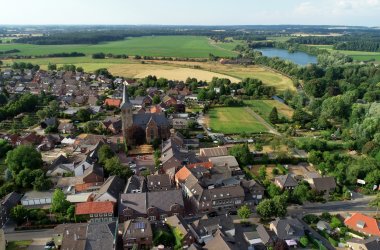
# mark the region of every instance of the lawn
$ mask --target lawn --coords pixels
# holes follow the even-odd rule
[[[227,134],[231,134],[252,133],[260,133],[268,131],[264,125],[263,125],[250,114],[246,111],[244,107],[217,107],[219,108],[214,108],[209,111],[209,126],[213,132],[217,132]]]
[[[17,241],[9,242],[6,248],[6,250],[16,250],[27,249],[28,247],[32,242],[31,240],[26,240],[22,241]]]
[[[244,102],[247,105],[262,117],[266,120],[269,121],[269,117],[271,110],[272,112],[273,107],[276,107],[278,111],[279,115],[289,119],[292,117],[294,110],[285,104],[282,103],[275,100],[249,100]]]
[[[105,53],[135,55],[164,57],[162,56],[199,58],[207,58],[210,53],[219,56],[235,56],[236,52],[231,51],[230,45],[222,45],[223,47],[216,46],[210,42],[209,38],[202,36],[147,36],[143,37],[128,38],[120,41],[107,42],[93,45],[87,44],[61,45],[44,45],[22,44],[0,44],[0,51],[15,49],[21,50],[14,55],[24,55],[29,56],[44,55],[56,53],[71,52],[80,52],[89,55],[101,52]]]

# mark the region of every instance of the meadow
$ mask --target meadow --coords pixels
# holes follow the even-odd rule
[[[285,104],[282,103],[275,100],[246,100],[248,101],[244,101],[246,105],[256,112],[257,113],[266,120],[269,121],[269,117],[270,113],[274,107],[276,107],[278,111],[279,116],[282,117],[280,116],[287,118],[287,119],[291,119],[294,112],[294,110],[290,107]]]
[[[44,45],[22,44],[12,43],[14,44],[0,44],[0,51],[15,49],[21,50],[13,55],[33,56],[53,54],[54,53],[61,53],[80,52],[89,55],[102,52],[105,53],[120,54],[124,54],[132,56],[137,55],[143,56],[170,57],[206,58],[208,58],[210,53],[222,57],[235,56],[237,53],[231,50],[240,42],[234,42],[224,45],[212,43],[208,37],[202,36],[146,36],[142,37],[128,38],[124,40],[103,43],[94,45],[88,44],[58,45]]]
[[[310,45],[323,49],[325,49],[332,52],[338,52],[345,55],[352,57],[354,60],[359,61],[366,61],[375,60],[376,62],[380,62],[380,52],[370,52],[360,51],[340,50],[334,50],[332,45]]]
[[[229,134],[254,133],[260,133],[267,132],[267,128],[263,125],[250,114],[246,111],[244,107],[218,107],[210,110],[208,114],[208,125],[212,130],[214,132]]]

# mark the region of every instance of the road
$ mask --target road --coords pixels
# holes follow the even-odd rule
[[[42,230],[38,230],[22,231],[17,231],[5,233],[5,239],[8,241],[30,240],[45,238],[50,238],[53,236],[54,232],[54,230],[52,229],[46,229]]]
[[[281,136],[281,134],[271,125],[266,121],[259,115],[251,109],[248,107],[246,107],[245,110],[261,123],[268,129],[268,132],[276,135]]]

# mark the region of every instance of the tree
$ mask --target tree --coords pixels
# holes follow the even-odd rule
[[[8,151],[9,151],[13,148],[12,147],[7,140],[1,139],[0,140],[0,159],[4,157]]]
[[[99,162],[102,164],[105,164],[106,160],[107,160],[113,157],[115,154],[111,148],[110,146],[105,144],[106,145],[103,145],[99,148],[98,153]]]
[[[250,208],[246,205],[244,205],[240,207],[237,211],[239,217],[243,220],[248,219],[250,217],[251,213],[252,213]]]
[[[43,175],[36,176],[32,184],[33,184],[33,189],[39,191],[49,190],[51,188],[52,184],[52,183],[49,178],[46,178],[45,174],[41,174]]]
[[[25,207],[21,205],[17,205],[16,207],[12,208],[11,212],[11,216],[13,220],[15,220],[16,223],[19,224],[25,221],[25,220],[28,215],[28,211]]]
[[[52,203],[51,207],[53,212],[60,213],[65,213],[69,207],[70,206],[70,202],[67,201],[65,195],[61,189],[56,189],[53,194],[52,197]]]
[[[17,175],[15,179],[15,182],[17,186],[24,188],[30,188],[32,185],[33,180],[34,182],[34,176],[31,175],[31,171],[32,172],[30,169],[26,168],[26,169],[21,170]]]
[[[334,216],[334,217],[331,218],[330,227],[333,229],[343,226],[343,222],[342,224],[341,220]]]
[[[290,249],[285,240],[282,240],[280,239],[276,241],[274,248],[274,250],[288,250]]]
[[[270,184],[267,189],[268,195],[272,198],[276,196],[281,194],[281,190],[278,186],[273,183],[270,183]]]
[[[242,145],[236,145],[232,147],[229,151],[229,154],[235,157],[237,157],[236,158],[240,165],[247,165],[252,163],[253,159],[252,155],[249,149],[248,144],[244,144]]]
[[[35,122],[33,118],[29,115],[25,115],[22,120],[22,122],[23,126],[28,127],[29,127],[35,124]]]
[[[51,71],[57,70],[57,66],[58,65],[49,63],[48,66],[48,70]]]
[[[21,145],[16,148],[17,149],[12,150],[7,153],[6,162],[8,166],[8,168],[12,171],[14,176],[15,176],[22,170],[26,168],[31,169],[38,169],[42,167],[43,163],[41,155],[34,147],[27,145]]]
[[[296,202],[301,204],[309,199],[309,193],[310,187],[304,183],[302,183],[297,186],[296,186],[291,195],[292,195],[292,199]]]
[[[104,168],[107,174],[108,173],[110,175],[114,175],[118,176],[123,179],[126,179],[133,175],[133,173],[129,167],[127,166],[123,166],[120,162],[119,158],[116,156],[106,160],[105,163]]]
[[[279,118],[277,109],[278,108],[274,107],[273,108],[269,115],[269,121],[273,124],[277,124],[279,122]]]
[[[300,243],[302,246],[303,247],[307,247],[309,243],[309,241],[307,237],[306,236],[302,236],[300,239]]]
[[[89,110],[85,109],[81,109],[77,112],[76,117],[77,119],[82,122],[86,122],[90,120],[91,118],[91,112]]]
[[[152,100],[153,104],[155,104],[155,105],[160,103],[161,101],[160,96],[159,95],[155,95]]]
[[[161,152],[159,150],[155,150],[154,153],[154,161],[156,170],[158,170],[160,168],[161,162],[160,157],[161,159]]]
[[[274,197],[273,199],[275,210],[275,212],[276,216],[281,217],[285,216],[287,212],[287,197],[283,194],[284,195],[279,195]]]
[[[276,212],[274,208],[274,202],[270,199],[265,199],[259,203],[256,208],[256,210],[259,216],[264,219],[268,219],[274,216],[275,216]]]
[[[67,210],[66,213],[67,217],[69,220],[73,220],[75,217],[75,205],[70,205]]]
[[[376,216],[377,218],[378,211],[380,207],[380,193],[378,193],[376,197],[377,198],[375,198],[368,204],[372,207],[375,207],[376,209]]]
[[[261,180],[265,180],[267,175],[266,168],[265,166],[261,166],[259,169],[258,173],[259,177]]]

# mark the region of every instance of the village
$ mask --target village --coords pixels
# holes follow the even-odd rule
[[[374,217],[377,209],[366,206],[373,197],[352,190],[336,193],[338,186],[336,178],[319,171],[309,160],[307,151],[294,146],[288,151],[294,161],[283,163],[276,157],[276,147],[266,151],[257,146],[255,137],[238,138],[216,133],[204,122],[204,112],[210,103],[199,99],[194,90],[208,85],[193,79],[185,82],[148,77],[138,80],[114,77],[106,70],[100,70],[95,73],[86,73],[81,70],[58,69],[50,70],[20,69],[4,69],[0,76],[0,89],[8,101],[3,106],[37,96],[44,103],[35,102],[33,108],[20,104],[22,112],[3,120],[0,125],[1,133],[0,154],[3,179],[0,190],[2,195],[0,221],[6,241],[17,241],[18,233],[48,230],[42,241],[25,238],[48,249],[283,249],[290,248],[327,249],[380,249],[380,230],[378,222]],[[263,162],[263,158],[269,161],[265,168],[258,168],[254,161]]]

